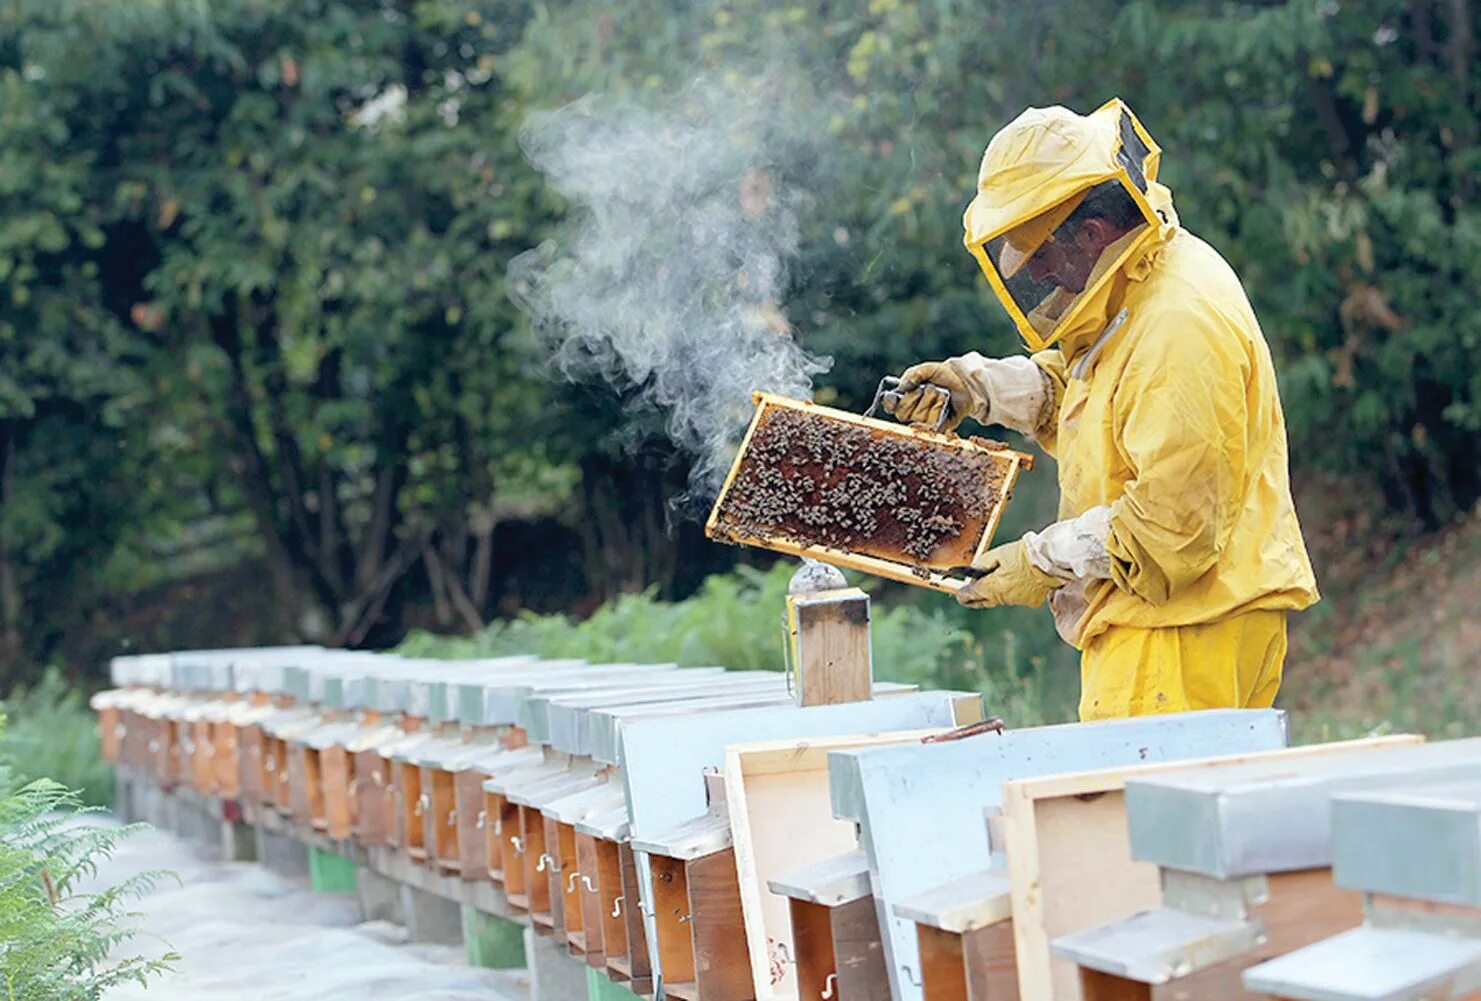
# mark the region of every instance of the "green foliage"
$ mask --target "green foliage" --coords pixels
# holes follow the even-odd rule
[[[138,956],[115,958],[110,953],[136,936],[126,904],[155,885],[164,873],[142,872],[113,887],[83,893],[79,884],[93,877],[120,841],[141,826],[114,828],[91,826],[84,817],[89,811],[75,793],[53,780],[41,778],[22,783],[8,764],[0,763],[0,988],[6,1001],[72,1001],[101,998],[109,989],[131,980],[146,985],[150,977],[163,972],[179,957],[171,952],[154,959]]]
[[[821,141],[815,162],[781,166],[809,188],[785,317],[805,347],[836,362],[817,399],[859,409],[880,375],[926,357],[1017,351],[1015,336],[960,244],[960,219],[986,139],[1027,104],[1061,103],[1086,111],[1116,93],[1129,100],[1164,147],[1163,169],[1185,223],[1231,259],[1246,283],[1278,360],[1296,464],[1380,479],[1390,508],[1435,525],[1481,498],[1481,319],[1472,300],[1480,279],[1481,7],[1430,0],[977,2],[902,0],[737,4],[717,0],[381,2],[18,0],[0,8],[0,691],[26,653],[38,664],[108,595],[203,562],[179,557],[208,539],[215,562],[254,557],[300,637],[372,645],[394,642],[412,620],[473,631],[527,603],[572,607],[651,586],[673,598],[734,557],[701,541],[692,525],[666,532],[666,505],[685,480],[684,463],[657,433],[661,415],[633,413],[619,388],[555,384],[503,286],[508,260],[541,241],[564,207],[519,152],[518,133],[529,114],[596,91],[643,101],[705,75],[776,94],[775,109]],[[558,519],[564,547],[531,570],[521,546],[495,544],[497,527]],[[1053,519],[1053,497],[1026,498],[1010,511],[1014,531]],[[537,578],[534,588],[508,587],[513,564]]]
[[[710,576],[694,596],[679,602],[658,601],[652,592],[619,597],[583,620],[528,614],[494,624],[472,637],[444,637],[414,632],[398,650],[405,655],[466,658],[532,653],[547,659],[579,658],[594,663],[675,663],[685,666],[721,666],[734,670],[781,670],[784,662],[786,589],[796,563],[784,560],[765,572],[742,565],[734,573]],[[1056,642],[1047,614],[1033,611],[993,618],[953,606],[927,609],[915,604],[889,603],[876,597],[871,618],[874,668],[876,679],[983,692],[989,711],[1017,726],[1070,719],[1075,712],[1063,670],[1046,670],[1045,648]],[[990,637],[974,636],[967,617],[972,615],[978,628],[997,627]]]
[[[87,805],[106,808],[112,805],[114,791],[113,770],[101,756],[97,720],[81,691],[71,688],[60,670],[52,666],[35,686],[16,688],[1,705],[8,723],[0,733],[0,756],[19,763],[20,769],[29,776],[47,776],[73,792]]]

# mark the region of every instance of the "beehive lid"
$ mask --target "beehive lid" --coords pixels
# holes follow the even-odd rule
[[[896,580],[952,592],[964,582],[946,572],[967,565],[987,549],[1020,470],[1031,467],[1031,457],[986,440],[920,430],[765,393],[757,393],[755,415],[705,528],[709,538],[818,559]]]

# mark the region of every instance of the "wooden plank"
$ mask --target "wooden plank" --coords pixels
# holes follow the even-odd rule
[[[566,944],[569,940],[567,918],[565,911],[566,897],[564,890],[564,877],[567,871],[566,859],[561,851],[559,823],[552,818],[539,812],[537,808],[530,808],[529,813],[533,822],[539,822],[543,828],[546,847],[545,874],[550,904],[549,909],[553,934],[557,943]],[[578,910],[576,916],[578,923],[580,915]],[[574,856],[570,862],[574,868]]]
[[[1209,758],[1126,766],[1007,781],[1003,785],[1004,804],[1003,827],[1013,898],[1013,919],[1020,994],[1026,998],[1052,997],[1059,1001],[1080,1001],[1078,969],[1068,961],[1051,957],[1049,943],[1055,938],[1127,916],[1160,904],[1161,896],[1157,867],[1131,860],[1123,791],[1126,780],[1192,768],[1220,767],[1274,759],[1299,761],[1310,758],[1422,742],[1420,736],[1395,736]]]
[[[640,903],[641,897],[635,858],[629,845],[621,843],[618,847],[622,899],[620,908],[614,904],[614,910],[619,911],[625,925],[626,955],[620,970],[629,978],[631,990],[640,994],[651,990],[653,977],[648,944]],[[608,965],[612,969],[612,956],[609,952]]]
[[[830,909],[822,905],[791,898],[789,905],[792,942],[795,953],[789,958],[793,959],[798,995],[812,999],[821,998],[829,985],[829,977],[837,979],[837,966]],[[779,956],[769,972],[769,981],[774,984],[781,979],[787,961]]]
[[[666,983],[677,984],[695,981],[695,964],[691,915],[684,862],[658,855],[649,855],[649,861],[654,895],[653,904],[660,967]]]
[[[868,595],[856,588],[846,588],[816,594],[789,598],[797,653],[796,673],[801,705],[808,706],[864,701],[871,697],[872,669],[870,642],[870,601]]]
[[[389,815],[387,811],[387,775],[385,771],[384,760],[376,750],[361,750],[354,753],[355,795],[357,802],[355,830],[355,838],[368,847],[381,846],[389,843]]]
[[[622,957],[625,962],[628,953],[627,926],[623,913],[624,896],[621,859],[618,845],[614,842],[590,836],[596,856],[598,906],[602,928],[601,932],[603,960],[607,961],[614,957]]]
[[[550,928],[551,899],[549,882],[545,874],[547,850],[543,817],[538,810],[523,806],[515,806],[518,827],[524,848],[520,858],[522,863],[525,891],[527,895],[527,908],[533,921]]]
[[[873,896],[867,896],[828,909],[832,933],[832,953],[838,978],[834,996],[850,1001],[890,1001],[889,984],[881,934]],[[811,999],[811,995],[803,988],[799,995]],[[799,965],[803,948],[799,943]]]
[[[726,849],[685,863],[694,949],[694,973],[701,1001],[749,1001],[754,995],[748,960],[745,926],[739,896],[733,848]]]
[[[455,787],[453,773],[441,768],[422,767],[424,781],[430,780],[430,811],[426,817],[425,838],[430,858],[445,872],[454,873],[460,870],[460,858],[458,846],[458,819]]]
[[[584,957],[588,965],[599,969],[603,967],[605,926],[602,913],[601,882],[602,876],[595,837],[572,830],[575,846],[577,871],[575,884],[583,931]]]
[[[1018,983],[1012,920],[970,930],[962,934],[962,949],[966,971],[968,995],[971,1001],[1015,1001],[1019,998]]]
[[[1082,968],[1079,972],[1079,985],[1082,997],[1087,1001],[1153,1001],[1153,992],[1151,986],[1101,972]]]
[[[324,791],[321,754],[318,748],[305,747],[303,757],[305,775],[304,779],[309,823],[315,830],[327,830],[327,820],[325,812]]]
[[[290,742],[286,744],[288,785],[288,815],[293,822],[305,826],[311,823],[311,815],[309,793],[308,750],[301,742]]]
[[[468,882],[488,879],[488,848],[485,838],[485,832],[488,825],[483,786],[484,775],[476,769],[464,769],[454,774],[453,779],[456,816],[455,836],[461,877]]]
[[[105,761],[111,764],[117,764],[120,760],[122,743],[121,712],[116,706],[101,707],[98,712],[101,749]]]
[[[924,998],[928,1001],[968,1001],[967,979],[961,936],[925,925],[917,925],[921,969],[920,980]]]
[[[796,970],[789,960],[795,957],[788,900],[769,889],[768,883],[801,868],[857,848],[854,824],[834,818],[829,797],[828,753],[835,750],[915,742],[946,730],[942,728],[803,740],[783,740],[734,745],[726,749],[724,775],[752,979],[761,1000],[798,997]]]
[[[351,774],[351,758],[343,745],[336,744],[327,747],[320,752],[321,785],[323,792],[323,809],[328,837],[344,841],[353,835],[350,790]]]

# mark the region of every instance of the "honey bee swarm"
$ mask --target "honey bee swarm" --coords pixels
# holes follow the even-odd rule
[[[783,536],[799,543],[824,546],[910,563],[942,567],[968,563],[984,526],[1000,502],[1004,469],[991,455],[943,446],[930,440],[887,432],[788,408],[771,408],[761,416],[719,512],[717,527],[729,538]]]

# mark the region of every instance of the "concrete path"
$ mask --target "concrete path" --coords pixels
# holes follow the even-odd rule
[[[361,922],[355,895],[316,894],[253,863],[226,863],[207,858],[199,847],[152,828],[124,841],[115,857],[104,864],[93,886],[114,884],[138,871],[171,869],[181,881],[167,880],[130,908],[144,913],[138,924],[146,934],[119,949],[120,954],[159,954],[170,948],[182,955],[175,971],[143,988],[130,984],[109,994],[110,1001],[232,1001],[236,999],[271,999],[275,1001],[373,1001],[377,999],[422,999],[428,1001],[521,1001],[528,996],[528,977],[524,971],[493,971],[466,966],[462,948],[408,943],[404,928],[383,921]]]

